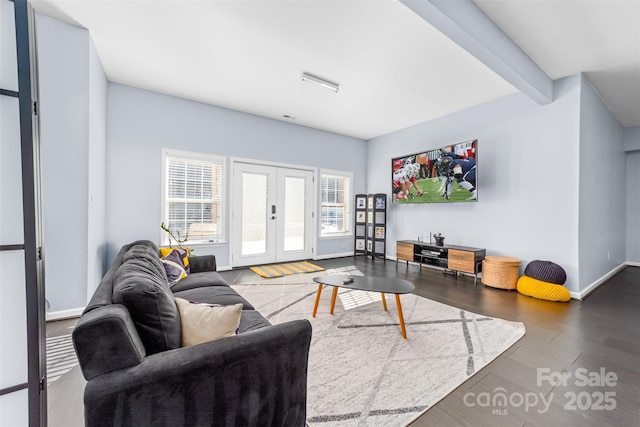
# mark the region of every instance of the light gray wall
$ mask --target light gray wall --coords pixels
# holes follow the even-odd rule
[[[106,88],[106,78],[88,31],[42,15],[36,15],[39,73],[43,226],[43,249],[45,264],[46,297],[50,303],[52,313],[84,307],[90,294],[104,273],[105,207]]]
[[[88,180],[87,259],[87,295],[90,299],[106,270],[106,221],[105,217],[106,207],[106,149],[107,131],[106,127],[107,113],[107,81],[103,67],[92,40],[90,38],[89,47],[89,93],[90,97],[89,112]]]
[[[640,167],[640,127],[625,128],[625,136],[626,184],[627,192],[626,196],[627,202],[626,235],[626,247],[627,255],[626,260],[629,262],[640,263]]]
[[[625,151],[629,151],[640,150],[640,126],[637,127],[625,128],[624,132],[625,146]]]
[[[366,150],[365,141],[230,110],[118,84],[110,83],[108,88],[107,199],[107,238],[110,260],[123,244],[138,239],[148,239],[160,243],[162,172],[161,150],[165,148],[225,156],[227,160],[227,176],[230,157],[234,157],[354,172],[354,193],[365,192]],[[320,256],[353,251],[353,236],[339,239],[320,239],[315,252]],[[197,254],[215,253],[220,266],[229,266],[229,244],[197,248]],[[227,234],[230,220],[227,202]],[[230,193],[227,179],[226,195],[228,200]]]
[[[478,203],[450,204],[390,205],[388,216],[388,253],[395,255],[394,241],[402,239],[415,239],[425,231],[443,233],[446,243],[485,248],[488,255],[514,256],[522,261],[521,272],[527,263],[535,259],[552,260],[566,269],[568,277],[566,285],[571,292],[579,292],[578,262],[578,161],[565,161],[579,155],[579,126],[580,78],[576,76],[556,82],[556,101],[543,107],[518,94],[421,124],[369,141],[367,155],[369,166],[367,174],[368,192],[391,192],[390,158],[477,138],[478,142]]]
[[[580,165],[579,183],[567,183],[563,187],[566,191],[572,188],[579,189],[580,196],[579,209],[579,241],[580,283],[584,286],[590,285],[626,261],[626,183],[624,141],[624,130],[586,78],[581,76],[580,118],[580,149],[577,157]]]
[[[39,76],[43,228],[43,252],[44,256],[46,296],[51,306],[51,312],[81,307],[86,304],[87,252],[87,197],[89,113],[89,35],[87,31],[42,15],[37,15],[37,33]]]

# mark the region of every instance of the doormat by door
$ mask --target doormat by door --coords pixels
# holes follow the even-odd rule
[[[250,269],[259,275],[265,278],[281,277],[281,276],[294,274],[307,273],[326,270],[324,268],[306,261],[301,262],[297,262],[265,265],[250,267]]]

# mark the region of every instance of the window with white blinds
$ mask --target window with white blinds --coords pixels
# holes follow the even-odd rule
[[[225,232],[224,227],[224,177],[225,161],[223,157],[165,150],[163,153],[165,180],[163,222],[172,232],[175,237],[181,239],[187,238],[186,245],[197,243],[219,243],[224,241]],[[163,232],[162,245],[170,244],[168,233]]]
[[[320,219],[321,225],[320,236],[325,237],[335,235],[340,235],[349,234],[351,230],[351,196],[352,192],[351,185],[351,174],[346,172],[328,171],[321,171],[320,175],[321,206]]]

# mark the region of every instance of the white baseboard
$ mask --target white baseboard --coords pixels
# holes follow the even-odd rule
[[[575,292],[571,292],[570,290],[570,293],[571,299],[576,299],[574,300],[583,301],[581,300],[585,297],[581,297],[582,293]]]
[[[346,253],[333,254],[325,255],[319,255],[314,257],[313,259],[316,260],[320,260],[336,258],[341,258],[345,257],[354,256],[354,252],[348,252]]]
[[[325,255],[321,255],[313,257],[313,260],[320,260],[337,258],[350,257],[354,256],[353,252],[346,252],[348,253],[331,254]],[[233,269],[234,267],[229,266],[218,266],[216,271],[229,271]],[[250,265],[238,266],[234,268],[247,268],[251,266],[251,263]]]
[[[626,265],[629,266],[640,267],[640,262],[628,262],[630,261],[626,262]]]
[[[50,312],[46,313],[46,321],[54,321],[80,317],[85,308],[83,307],[80,308],[70,309],[66,310]]]
[[[580,292],[570,292],[572,298],[582,301],[591,293],[625,267],[629,265],[633,265],[633,263],[626,262],[613,269],[609,272],[600,278],[593,282],[586,288]]]

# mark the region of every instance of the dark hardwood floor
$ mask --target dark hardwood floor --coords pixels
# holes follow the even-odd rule
[[[478,286],[473,286],[473,277],[444,275],[441,270],[400,263],[397,267],[394,261],[374,260],[361,256],[318,261],[314,262],[328,268],[354,264],[366,275],[406,278],[416,286],[415,294],[443,303],[488,316],[523,322],[526,328],[525,336],[495,360],[477,373],[415,421],[411,427],[438,426],[640,426],[640,287],[640,267],[627,267],[581,302],[557,303],[530,298],[516,292],[484,287],[478,280]],[[49,426],[82,426],[82,393],[84,382],[77,366],[48,388],[49,412]],[[221,273],[231,284],[254,280],[258,277],[247,268]],[[69,333],[75,320],[48,323],[48,337]],[[547,378],[565,376],[564,384],[551,383]],[[506,404],[501,404],[500,396],[506,398]]]

